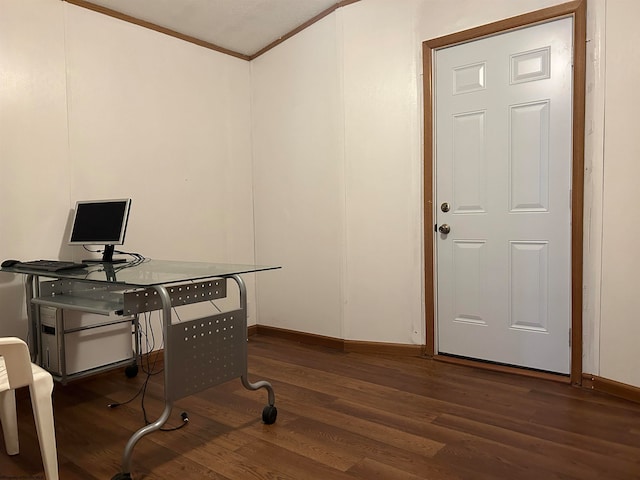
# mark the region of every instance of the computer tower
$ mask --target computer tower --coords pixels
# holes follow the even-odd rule
[[[133,358],[133,349],[132,322],[134,317],[123,317],[113,314],[109,316],[39,305],[41,329],[41,363],[44,368],[55,375],[62,376],[62,343],[64,339],[64,345],[66,365],[66,375],[70,375]],[[131,320],[108,325],[102,325],[120,320]],[[69,333],[63,334],[59,325],[63,325],[64,331]]]
[[[57,308],[46,306],[39,306],[40,319],[41,325],[41,357],[40,362],[42,367],[54,374],[60,375],[60,368],[61,364],[60,359],[61,347],[60,343],[61,339],[57,334],[58,326],[58,320],[62,318],[62,310]]]

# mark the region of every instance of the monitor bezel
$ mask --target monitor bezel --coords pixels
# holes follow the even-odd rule
[[[83,200],[81,200],[76,202],[70,231],[68,245],[123,245],[125,240],[131,204],[131,198],[120,198],[116,199]],[[90,204],[98,204],[100,203],[125,203],[125,207],[124,216],[121,223],[119,235],[117,241],[101,239],[103,240],[93,240],[89,241],[83,240],[74,240],[73,236],[78,214],[79,206]]]

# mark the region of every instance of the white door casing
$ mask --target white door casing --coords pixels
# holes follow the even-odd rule
[[[436,233],[437,352],[566,374],[570,370],[571,271],[572,66],[573,19],[565,18],[434,51],[435,117],[435,218],[438,227],[446,223],[451,229],[449,234]],[[451,205],[446,213],[439,207],[446,202]]]

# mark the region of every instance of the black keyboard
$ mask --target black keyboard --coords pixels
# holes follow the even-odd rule
[[[63,270],[83,268],[89,266],[84,263],[77,263],[65,261],[49,260],[35,260],[33,261],[20,262],[15,265],[16,268],[24,268],[34,270],[50,272],[55,272]]]

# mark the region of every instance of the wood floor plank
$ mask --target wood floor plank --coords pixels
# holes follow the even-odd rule
[[[514,432],[518,432],[543,441],[548,441],[554,445],[561,445],[565,447],[572,447],[585,454],[595,453],[610,458],[617,458],[634,463],[640,462],[638,455],[638,447],[640,441],[630,445],[626,445],[591,435],[572,432],[552,425],[540,424],[528,419],[517,419],[480,411],[467,411],[458,416],[475,421],[489,429],[497,427]]]
[[[377,376],[370,381],[334,373],[319,371],[314,376],[304,376],[303,367],[274,360],[258,359],[251,364],[251,370],[257,375],[269,376],[275,381],[284,381],[299,377],[295,382],[310,389],[323,390],[332,395],[344,398],[353,398],[366,391],[370,401],[376,402],[381,398],[389,398],[406,404],[408,409],[415,406],[422,410],[428,406],[442,405],[447,409],[457,406],[496,412],[516,417],[535,414],[539,408],[539,402],[525,395],[530,389],[520,388],[516,390],[506,388],[502,385],[497,386],[484,381],[480,385],[460,382],[453,378],[438,378],[416,381],[417,377],[407,378],[400,381],[393,377],[388,379],[383,376]],[[521,393],[518,404],[513,403],[513,396]],[[380,384],[384,378],[384,384]]]
[[[459,430],[495,444],[497,450],[503,449],[502,445],[507,445],[511,448],[522,450],[526,455],[528,461],[550,472],[581,478],[606,478],[610,479],[627,478],[633,471],[637,471],[638,465],[628,461],[612,459],[606,456],[593,453],[588,453],[574,447],[543,440],[536,437],[511,430],[492,426],[479,422],[449,415],[443,415],[435,420],[436,424],[452,429]]]
[[[166,428],[181,425],[180,412],[188,411],[189,423],[177,431],[151,433],[140,440],[132,453],[133,480],[163,479],[198,480],[503,480],[640,480],[640,404],[557,382],[488,371],[421,358],[344,352],[256,334],[248,343],[249,380],[270,380],[275,388],[278,419],[274,425],[263,425],[260,414],[267,401],[266,390],[249,391],[236,379],[176,401]],[[140,395],[134,399],[147,379],[142,371],[135,379],[126,378],[120,369],[54,387],[54,407],[61,480],[107,480],[120,470],[124,447],[131,435],[145,424]],[[8,458],[0,435],[0,477],[42,478],[42,467],[28,393],[17,396],[21,454]],[[164,408],[163,374],[150,376],[143,400],[148,419],[154,421]],[[114,409],[107,404],[132,400]],[[161,372],[161,360],[154,368]]]
[[[390,466],[375,459],[365,458],[347,472],[359,478],[364,478],[372,480],[422,480],[426,479],[451,480],[460,480],[462,477],[455,473],[450,471],[446,466],[438,465],[433,461],[428,468],[424,470],[418,475],[412,474],[403,469]]]
[[[328,465],[324,463],[316,461],[308,456],[301,455],[290,450],[282,448],[276,444],[259,439],[237,451],[238,454],[263,464],[274,465],[281,472],[294,478],[299,479],[312,478],[338,480],[353,480],[352,476],[335,467],[337,465]]]
[[[412,434],[405,431],[360,418],[356,414],[340,412],[332,406],[311,408],[306,404],[302,404],[291,400],[286,403],[287,407],[286,412],[293,412],[301,416],[306,414],[325,424],[364,436],[368,439],[379,442],[410,452],[432,458],[444,444],[419,435]]]

